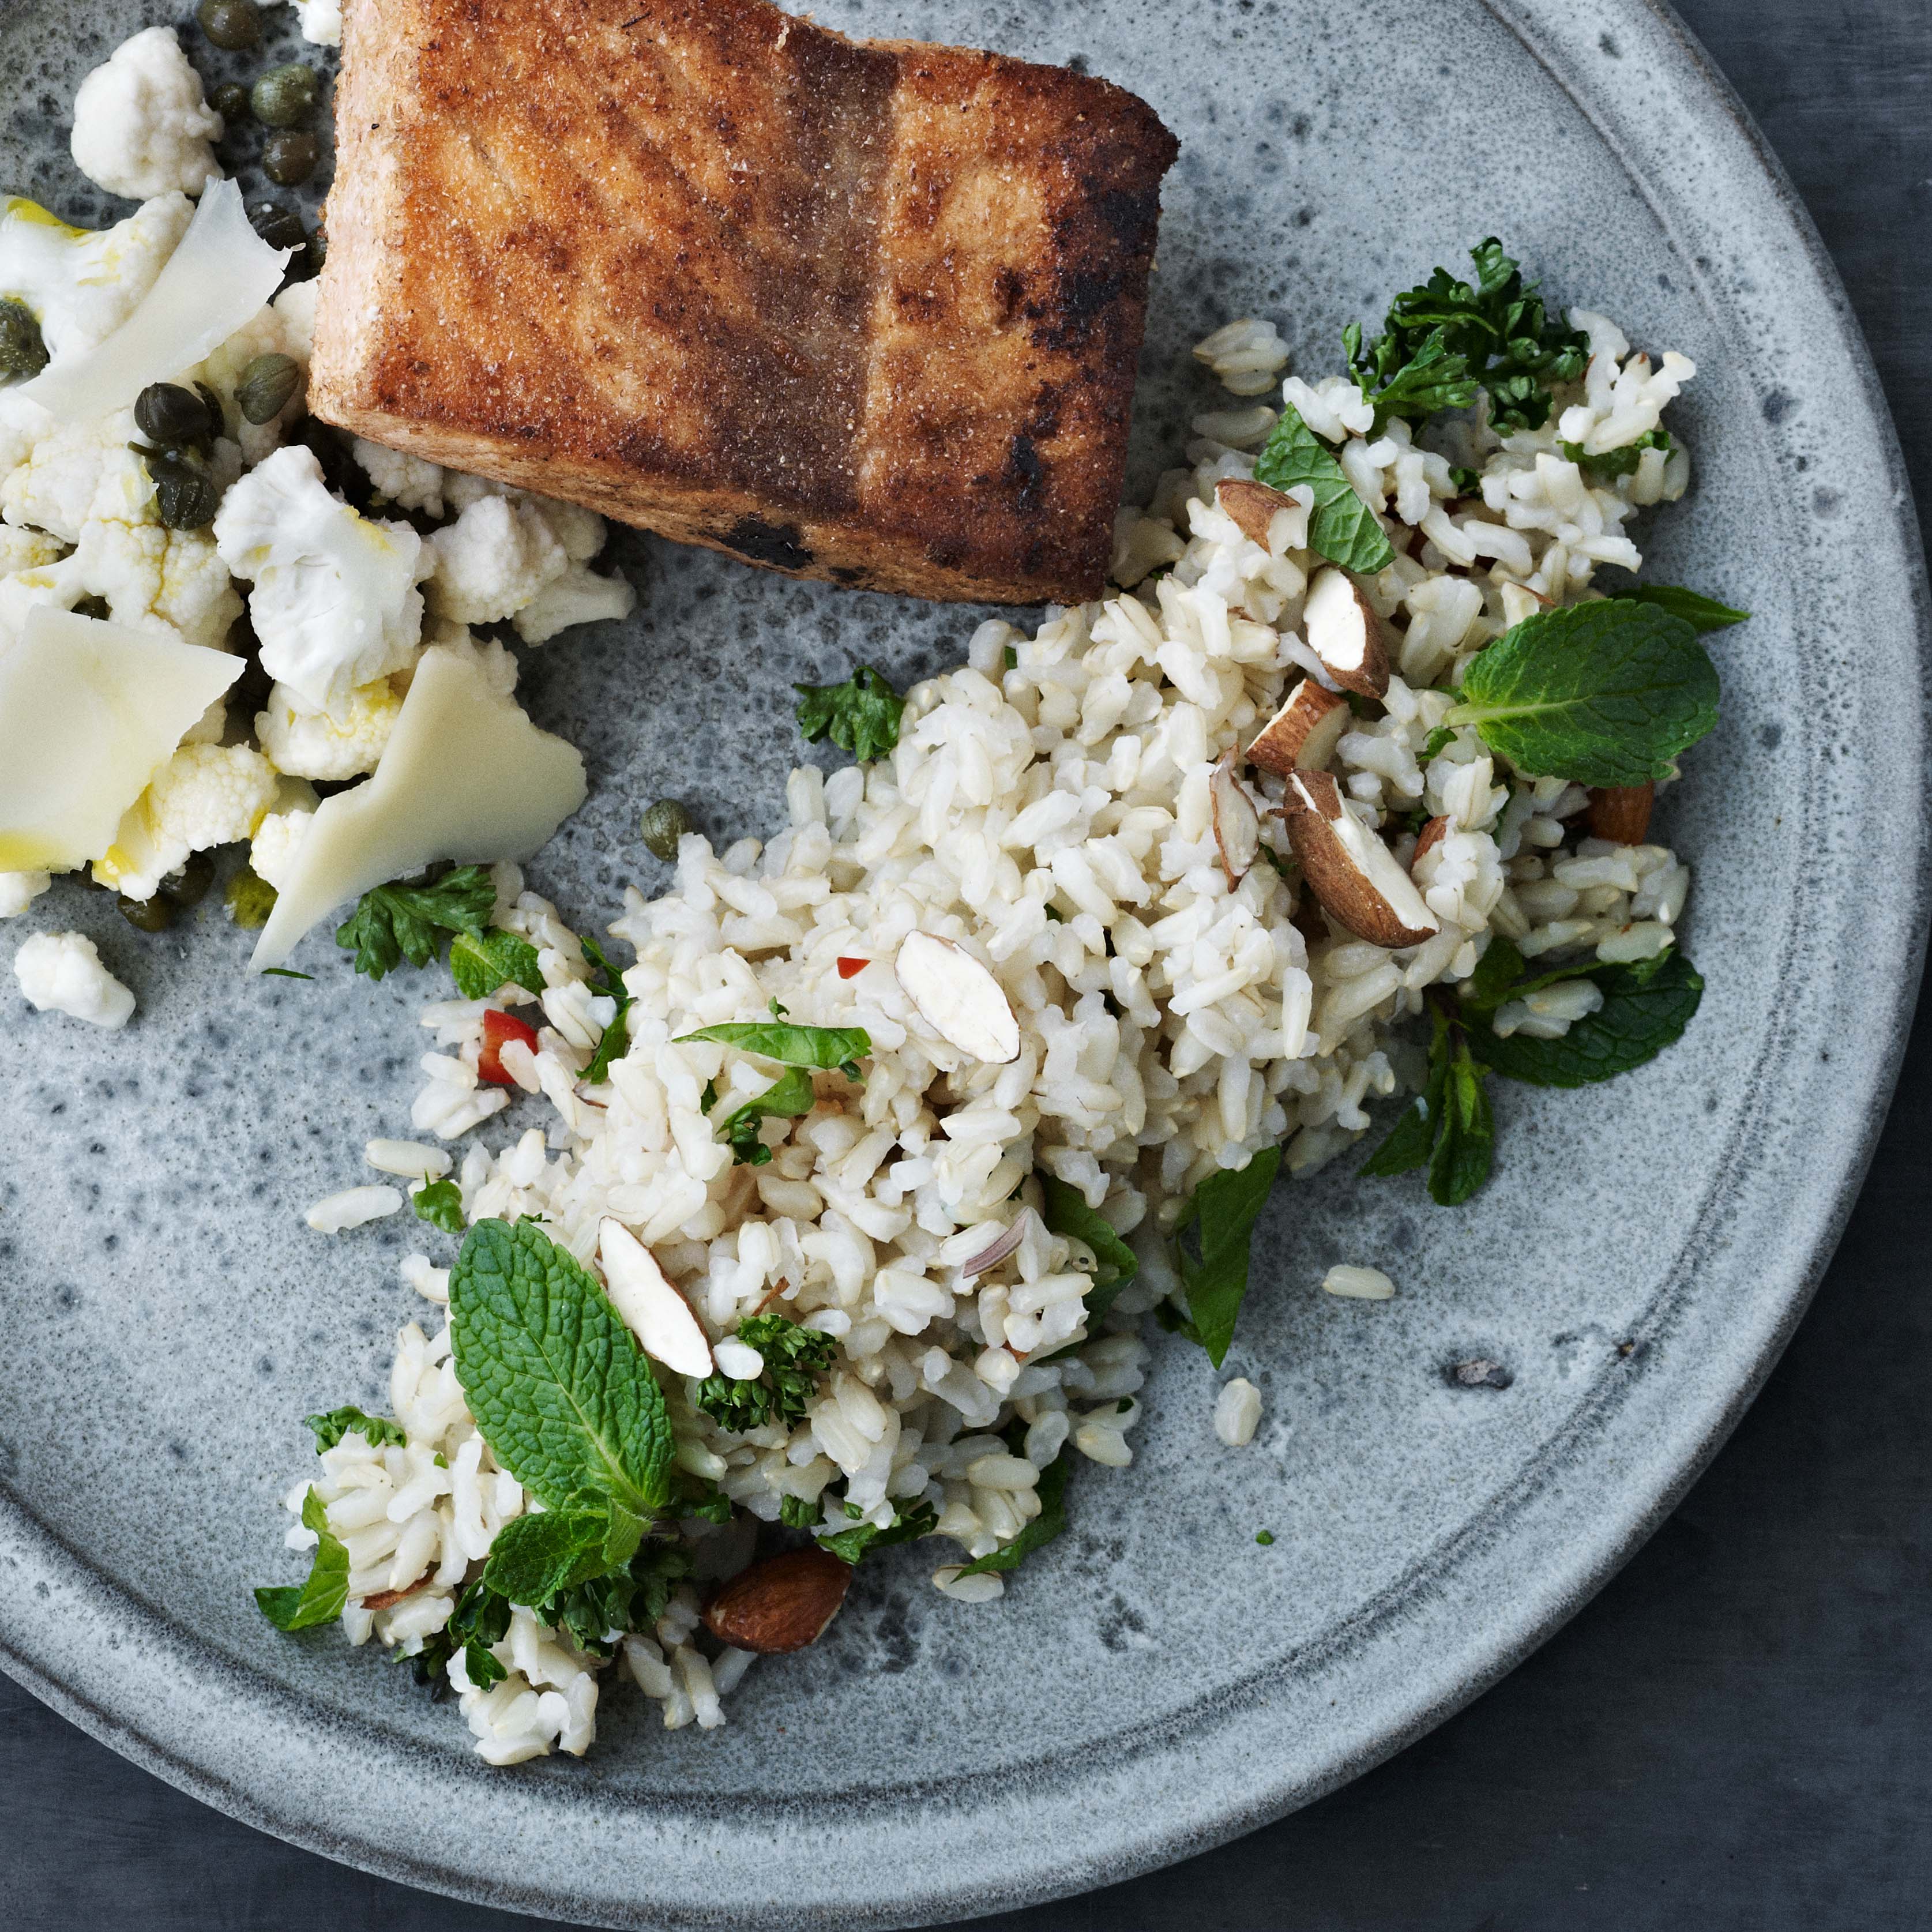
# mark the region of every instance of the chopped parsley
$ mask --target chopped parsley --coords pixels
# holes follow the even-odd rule
[[[1274,1544],[1275,1539],[1271,1532],[1264,1529],[1256,1533],[1254,1540],[1258,1545],[1269,1546]]]
[[[820,1547],[854,1565],[873,1550],[913,1540],[933,1533],[936,1527],[937,1516],[931,1504],[921,1501],[904,1511],[896,1510],[890,1525],[884,1528],[862,1522],[849,1529],[818,1539]]]
[[[843,683],[822,686],[794,684],[800,695],[795,713],[800,732],[808,742],[828,739],[863,763],[884,758],[897,746],[904,701],[884,676],[870,664],[860,664]]]
[[[348,1432],[358,1432],[372,1448],[404,1445],[407,1441],[406,1431],[394,1420],[371,1416],[356,1406],[346,1404],[332,1411],[304,1418],[304,1425],[314,1432],[318,1454],[335,1447]]]
[[[488,867],[470,866],[455,868],[430,884],[415,885],[392,882],[364,892],[352,916],[336,931],[337,945],[353,952],[355,970],[379,980],[405,961],[419,968],[436,957],[447,933],[481,938],[495,902],[495,889]]]
[[[461,1237],[466,1226],[460,1187],[454,1180],[447,1177],[428,1183],[412,1193],[412,1201],[415,1214],[420,1220],[451,1234]]]
[[[616,1010],[604,1028],[582,1078],[586,1085],[598,1085],[608,1078],[610,1064],[628,1049],[629,1038],[628,1012],[635,1002],[619,973],[595,940],[586,936],[579,943],[595,968],[590,982],[594,995],[612,998]]]
[[[1672,447],[1668,433],[1659,429],[1648,431],[1628,444],[1596,454],[1588,454],[1582,444],[1562,441],[1558,446],[1564,458],[1576,464],[1592,482],[1608,482],[1636,471],[1643,452],[1653,447],[1667,453]]]
[[[1066,1526],[1064,1493],[1069,1472],[1069,1455],[1064,1450],[1040,1473],[1036,1492],[1041,1506],[1039,1514],[1023,1526],[1012,1538],[993,1551],[964,1565],[958,1573],[960,1577],[1010,1571],[1017,1568],[1027,1556],[1062,1534]]]
[[[822,1378],[837,1356],[836,1338],[772,1313],[748,1316],[736,1328],[736,1340],[759,1352],[764,1366],[758,1378],[741,1379],[716,1373],[701,1382],[694,1397],[696,1405],[722,1427],[742,1434],[774,1418],[789,1426],[802,1420]],[[810,1520],[818,1520],[815,1504]]]

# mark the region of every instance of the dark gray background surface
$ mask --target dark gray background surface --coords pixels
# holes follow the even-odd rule
[[[1182,1926],[1388,1932],[1864,1932],[1932,1924],[1932,1326],[1922,1224],[1932,1118],[1932,1022],[1924,1009],[1872,1174],[1814,1308],[1736,1437],[1674,1516],[1594,1604],[1496,1690],[1389,1764],[1310,1809],[1215,1853],[1105,1892],[985,1923],[998,1932],[1129,1932]],[[153,1932],[509,1932],[539,1922],[454,1904],[347,1870],[225,1820],[112,1755],[0,1677],[0,1929],[15,1932],[122,1925]],[[1845,278],[1890,398],[1920,505],[1932,500],[1932,8],[1918,0],[1684,0],[1680,10],[1738,88],[1798,183]]]

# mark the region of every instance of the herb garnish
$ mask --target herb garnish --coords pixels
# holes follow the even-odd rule
[[[810,1112],[818,1098],[808,1069],[790,1066],[770,1088],[737,1106],[714,1125],[716,1138],[732,1147],[735,1164],[760,1166],[770,1162],[772,1150],[760,1138],[760,1123],[766,1118],[796,1118]]]
[[[1256,480],[1285,492],[1305,484],[1314,492],[1314,505],[1308,524],[1310,548],[1348,571],[1371,574],[1384,569],[1394,561],[1394,551],[1372,509],[1358,496],[1336,458],[1309,428],[1292,405],[1284,405],[1281,417],[1256,462]]]
[[[399,1424],[386,1418],[373,1417],[355,1405],[345,1405],[328,1412],[305,1417],[304,1424],[314,1432],[318,1454],[334,1448],[348,1432],[358,1432],[372,1448],[404,1445],[407,1434]]]
[[[301,1520],[304,1526],[316,1534],[318,1540],[308,1578],[302,1585],[256,1588],[253,1593],[261,1612],[278,1629],[287,1634],[332,1622],[340,1616],[346,1602],[350,1562],[345,1546],[330,1532],[323,1505],[312,1486],[304,1496]]]
[[[628,1012],[635,1002],[618,972],[595,940],[584,936],[579,943],[596,969],[590,982],[594,995],[612,998],[616,1010],[604,1030],[582,1078],[586,1085],[597,1085],[608,1078],[610,1064],[627,1050],[629,1041]]]
[[[760,1352],[765,1364],[759,1377],[740,1379],[716,1372],[700,1383],[694,1397],[696,1405],[722,1427],[742,1434],[776,1418],[789,1425],[802,1420],[823,1374],[830,1369],[838,1351],[836,1338],[774,1313],[750,1316],[739,1324],[735,1339]]]
[[[1043,1170],[1039,1174],[1042,1197],[1042,1220],[1049,1232],[1080,1240],[1094,1252],[1096,1264],[1091,1288],[1085,1298],[1086,1324],[1090,1334],[1138,1272],[1139,1262],[1132,1248],[1097,1210],[1090,1208],[1080,1189]]]
[[[1059,1536],[1065,1528],[1064,1492],[1070,1472],[1068,1455],[1064,1450],[1040,1473],[1036,1490],[1041,1507],[1039,1514],[1024,1525],[1013,1538],[994,1550],[964,1565],[958,1572],[958,1578],[1013,1570],[1031,1553]]]
[[[458,992],[466,999],[484,999],[506,982],[513,982],[539,996],[546,990],[539,964],[538,949],[525,939],[491,926],[479,934],[460,932],[451,943],[448,964]]]
[[[1541,428],[1550,414],[1552,386],[1581,377],[1588,360],[1588,338],[1548,316],[1535,285],[1526,284],[1515,262],[1491,236],[1471,249],[1477,280],[1466,283],[1438,266],[1426,284],[1399,294],[1387,314],[1382,333],[1364,351],[1361,327],[1351,323],[1342,334],[1350,374],[1376,410],[1376,429],[1391,415],[1412,421],[1472,404],[1479,388],[1488,391],[1490,423],[1500,430]]]
[[[676,1038],[674,1043],[698,1041],[721,1043],[771,1059],[788,1066],[823,1070],[838,1070],[854,1081],[860,1078],[860,1059],[872,1053],[870,1036],[862,1028],[828,1028],[792,1023],[786,1018],[787,1010],[774,998],[769,1003],[772,1017],[769,1022],[724,1023],[706,1027]]]
[[[1390,1177],[1426,1166],[1429,1192],[1440,1205],[1460,1205],[1480,1186],[1490,1172],[1495,1133],[1484,1081],[1490,1072],[1537,1085],[1572,1088],[1604,1082],[1645,1064],[1679,1038],[1700,1004],[1703,982],[1689,961],[1672,950],[1632,965],[1582,961],[1526,976],[1523,958],[1512,942],[1497,934],[1460,992],[1434,998],[1428,1080],[1359,1172],[1364,1177]],[[1588,977],[1603,990],[1604,1004],[1555,1040],[1495,1033],[1490,1020],[1498,1007],[1559,982]]]
[[[364,893],[352,916],[336,931],[336,944],[355,952],[354,970],[379,980],[406,960],[418,968],[426,965],[438,954],[446,932],[482,938],[495,902],[495,889],[488,867],[472,866],[454,868],[433,883],[417,886],[391,881]]]
[[[1643,434],[1628,444],[1595,454],[1587,453],[1582,444],[1561,441],[1558,446],[1564,458],[1577,465],[1593,482],[1608,482],[1636,470],[1644,450],[1654,448],[1667,453],[1672,447],[1669,433],[1658,428]]]
[[[447,1177],[425,1184],[412,1194],[412,1202],[416,1217],[450,1234],[461,1237],[466,1228],[460,1190],[454,1180]]]
[[[904,1510],[896,1510],[890,1525],[882,1528],[866,1522],[818,1540],[820,1546],[849,1564],[856,1564],[866,1554],[876,1549],[911,1540],[933,1532],[938,1520],[932,1505],[922,1501]]]
[[[1247,1289],[1251,1234],[1280,1168],[1282,1149],[1274,1145],[1257,1151],[1241,1169],[1218,1169],[1196,1190],[1176,1227],[1176,1246],[1190,1316],[1178,1330],[1203,1347],[1216,1368],[1221,1366],[1231,1344],[1239,1310]],[[1180,1237],[1191,1229],[1197,1252],[1191,1256]]]
[[[796,683],[793,688],[801,694],[795,711],[799,728],[808,742],[826,738],[864,763],[882,758],[897,747],[904,701],[882,673],[870,665],[861,664],[843,683],[822,686]]]
[[[1598,787],[1634,786],[1668,776],[1677,756],[1716,725],[1719,681],[1711,659],[1688,621],[1651,603],[1621,598],[1533,613],[1480,653],[1470,664],[1456,706],[1446,715],[1445,728],[1474,724],[1486,743],[1520,770]]]
[[[1748,620],[1751,614],[1726,605],[1679,586],[1639,584],[1625,594],[1629,598],[1662,608],[1689,622],[1695,631],[1702,633],[1724,628]]]

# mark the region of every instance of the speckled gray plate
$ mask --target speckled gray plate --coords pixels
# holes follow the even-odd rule
[[[935,34],[1091,66],[1151,99],[1186,142],[1168,188],[1135,450],[1144,481],[1208,395],[1186,347],[1230,315],[1274,316],[1312,371],[1330,366],[1340,325],[1495,231],[1550,284],[1701,365],[1676,418],[1697,458],[1697,486],[1647,541],[1652,571],[1752,608],[1754,622],[1718,637],[1725,720],[1668,800],[1663,828],[1698,868],[1690,936],[1711,991],[1684,1044],[1638,1076],[1572,1096],[1503,1092],[1498,1179],[1466,1212],[1436,1210],[1411,1181],[1352,1188],[1342,1173],[1276,1195],[1231,1369],[1262,1384],[1268,1416],[1253,1448],[1222,1451],[1208,1426],[1214,1378],[1198,1351],[1161,1348],[1136,1468],[1076,1478],[1071,1530],[990,1610],[938,1598],[917,1550],[873,1562],[825,1643],[751,1675],[723,1732],[665,1733],[614,1690],[594,1755],[493,1773],[470,1754],[463,1726],[374,1654],[269,1630],[245,1586],[290,1574],[275,1497],[308,1459],[302,1414],[349,1398],[380,1403],[391,1334],[418,1308],[394,1277],[406,1226],[326,1242],[302,1228],[302,1204],[358,1178],[363,1138],[403,1128],[420,1046],[410,975],[370,988],[312,944],[317,984],[243,979],[244,942],[213,912],[176,936],[136,935],[100,896],[64,889],[20,924],[85,928],[141,996],[134,1026],[112,1038],[10,1008],[0,1141],[0,1660],[76,1721],[208,1802],[335,1857],[483,1901],[614,1925],[893,1925],[962,1916],[1111,1880],[1222,1840],[1353,1777],[1478,1693],[1581,1604],[1657,1522],[1730,1428],[1796,1322],[1847,1208],[1886,1102],[1920,960],[1924,587],[1910,503],[1865,353],[1809,222],[1732,99],[1666,13],[1627,0],[1369,0],[1353,7],[818,0],[819,17],[859,31]],[[536,876],[580,924],[608,914],[628,873],[661,883],[632,831],[640,800],[676,792],[723,838],[775,826],[792,741],[787,685],[865,653],[910,676],[958,652],[975,614],[801,586],[630,537],[617,550],[645,592],[637,620],[535,653],[526,681],[536,712],[586,748],[595,794]],[[78,74],[148,13],[19,0],[0,15],[0,175],[79,214],[101,212],[68,170],[61,129]],[[1329,1263],[1374,1256],[1404,1290],[1378,1307],[1315,1292]],[[1507,1388],[1454,1387],[1444,1365],[1479,1354],[1504,1365]]]

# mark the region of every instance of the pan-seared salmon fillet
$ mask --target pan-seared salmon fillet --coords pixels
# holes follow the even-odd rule
[[[1022,602],[1090,598],[1101,588],[1118,500],[1162,178],[1177,144],[1144,102],[1103,80],[982,52],[902,42],[855,43],[755,0],[348,0],[310,406],[323,420],[421,456],[587,505],[614,518],[797,574],[935,598]]]

